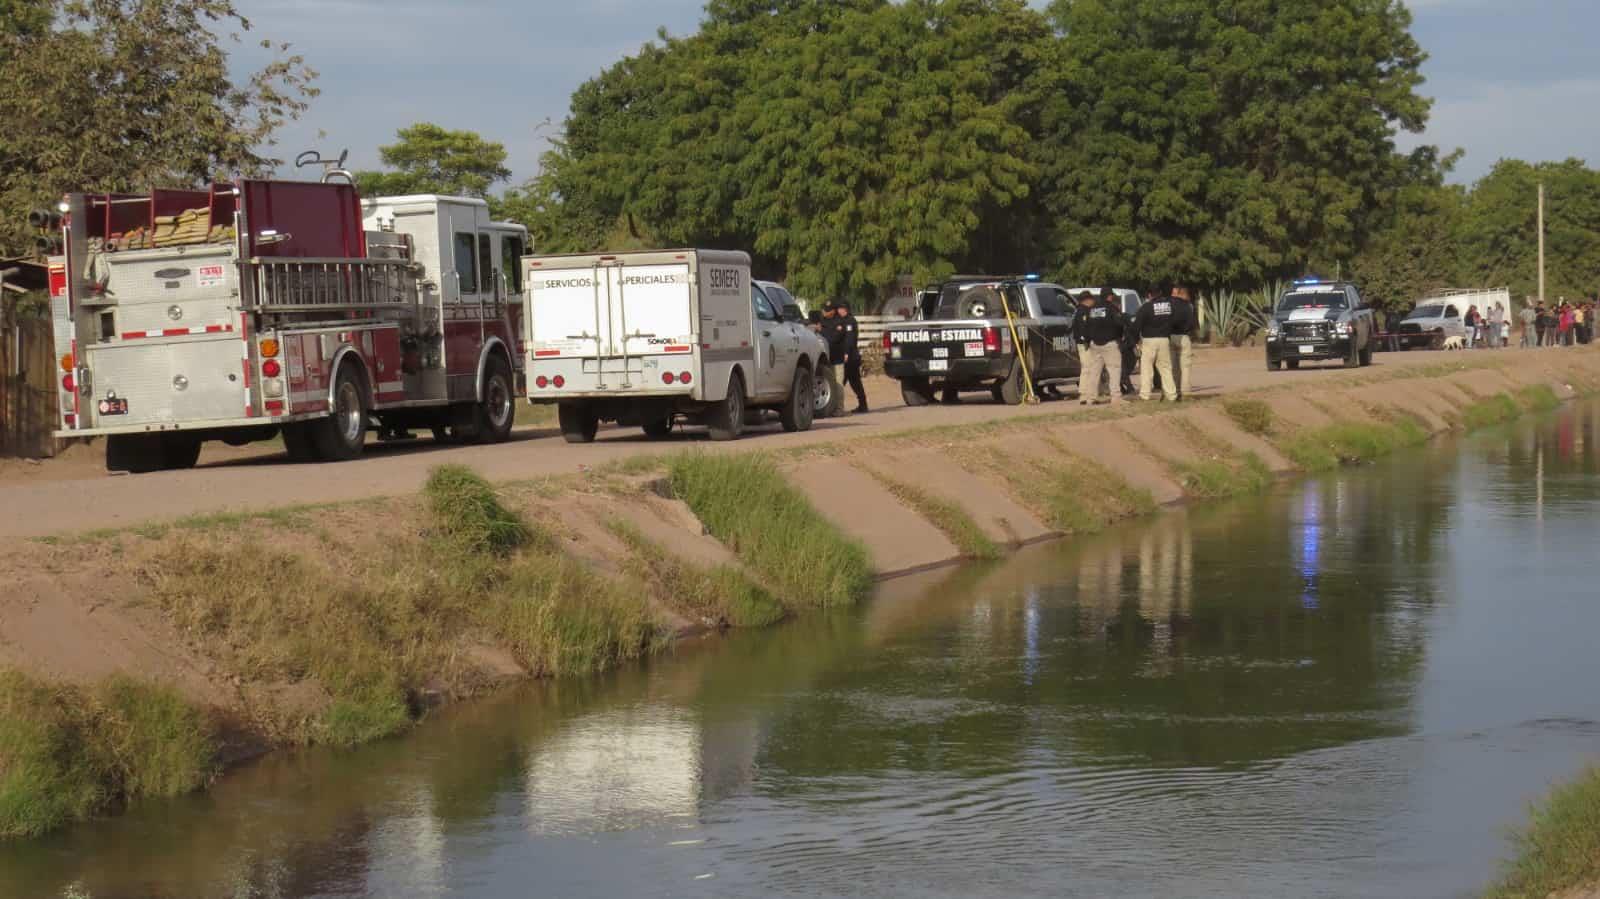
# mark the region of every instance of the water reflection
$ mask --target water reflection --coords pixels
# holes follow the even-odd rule
[[[1527,781],[1541,785],[1572,762],[1574,742],[1600,747],[1600,701],[1579,688],[1600,670],[1582,635],[1600,624],[1600,610],[1582,601],[1600,534],[1600,407],[1587,407],[1546,425],[1484,434],[1459,451],[1429,452],[1208,511],[1178,512],[1097,539],[1032,549],[1011,560],[894,582],[866,609],[682,650],[677,658],[584,684],[538,685],[439,715],[412,738],[342,754],[314,752],[272,758],[226,779],[210,795],[157,804],[29,846],[0,848],[0,895],[53,895],[69,884],[93,896],[522,895],[992,895],[1303,894],[1336,883],[1366,895],[1437,895],[1439,883],[1478,883]],[[1540,604],[1561,604],[1558,620],[1536,614]]]

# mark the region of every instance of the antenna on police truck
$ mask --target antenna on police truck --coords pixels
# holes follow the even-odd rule
[[[296,157],[295,164],[297,168],[301,168],[313,165],[323,165],[324,171],[321,179],[322,183],[329,183],[333,177],[343,177],[348,184],[355,185],[355,179],[353,174],[344,168],[349,152],[347,148],[340,153],[337,159],[328,159],[321,157],[320,152],[316,150],[307,150]]]

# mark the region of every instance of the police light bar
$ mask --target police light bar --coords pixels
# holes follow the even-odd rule
[[[1031,282],[1037,282],[1041,280],[1040,274],[1035,273],[1030,273],[1025,276],[1025,280]]]
[[[1306,278],[1294,282],[1295,286],[1316,285],[1321,283],[1320,279],[1316,278]]]

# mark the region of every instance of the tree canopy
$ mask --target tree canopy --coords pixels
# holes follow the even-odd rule
[[[1439,163],[1431,147],[1406,157],[1395,150],[1397,132],[1423,128],[1430,102],[1418,94],[1423,53],[1409,32],[1411,16],[1397,0],[1057,0],[1044,15],[1019,0],[713,0],[696,35],[656,41],[601,73],[576,91],[563,138],[545,158],[542,175],[512,197],[545,249],[580,250],[626,241],[733,246],[753,250],[759,265],[805,293],[872,293],[906,271],[927,279],[961,269],[992,271],[1043,270],[1077,280],[1141,283],[1171,277],[1206,285],[1250,286],[1357,253],[1367,232],[1392,217],[1398,193]]]
[[[355,173],[361,192],[371,196],[383,195],[434,194],[487,198],[493,186],[510,178],[511,172],[505,165],[507,154],[503,144],[486,140],[475,132],[450,130],[431,123],[420,123],[398,130],[396,143],[380,147],[380,159],[391,171],[363,171]]]
[[[30,209],[52,204],[61,193],[73,190],[124,192],[156,186],[189,186],[234,173],[256,174],[271,170],[281,161],[271,157],[274,133],[286,120],[298,117],[315,94],[314,73],[286,44],[260,43],[278,54],[277,60],[239,80],[230,71],[221,31],[233,42],[251,26],[229,0],[0,0],[0,167],[0,248],[19,249],[27,242],[26,215]]]

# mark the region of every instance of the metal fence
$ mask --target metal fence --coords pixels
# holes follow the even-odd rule
[[[50,435],[56,424],[55,378],[58,374],[49,319],[23,318],[12,320],[8,309],[8,318],[0,323],[0,455],[39,458],[56,455],[60,444]]]

